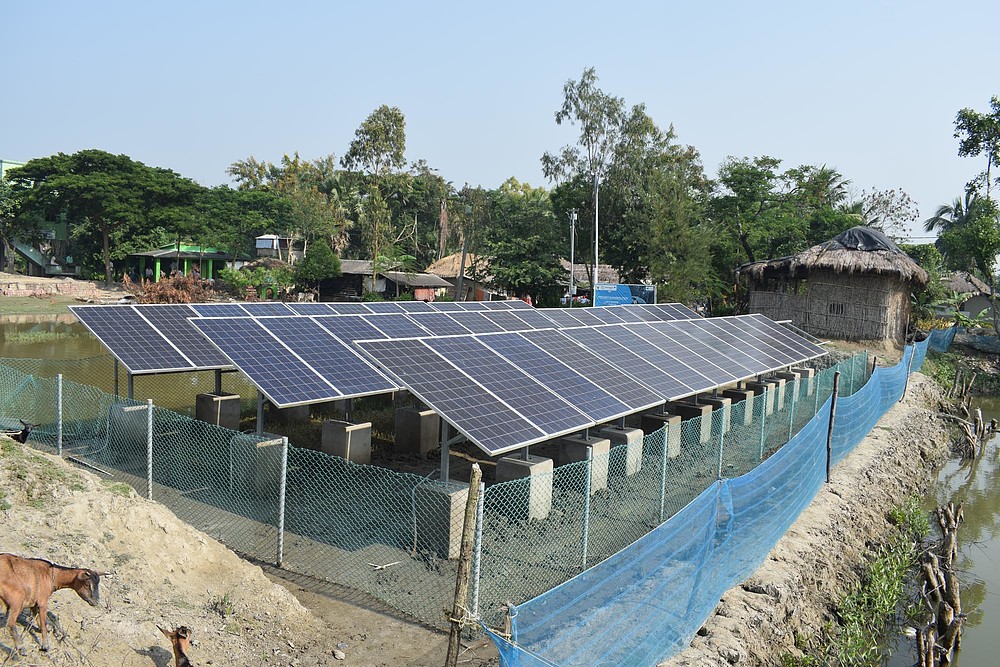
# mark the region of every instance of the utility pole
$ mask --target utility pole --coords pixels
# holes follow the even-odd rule
[[[592,293],[591,298],[591,306],[596,305],[596,287],[598,282],[599,244],[598,230],[599,228],[599,172],[595,169],[593,177],[593,193],[594,215],[594,257],[593,276],[591,288]]]
[[[571,266],[569,282],[569,289],[570,305],[572,305],[572,298],[576,295],[575,278],[575,227],[577,219],[577,209],[573,207],[570,211],[570,260]]]

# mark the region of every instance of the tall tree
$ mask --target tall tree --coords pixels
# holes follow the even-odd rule
[[[392,232],[385,229],[392,224],[383,192],[379,191],[385,178],[394,171],[405,167],[405,117],[399,108],[381,105],[367,117],[356,131],[355,136],[341,162],[345,168],[362,171],[368,174],[371,180],[366,198],[362,202],[367,208],[364,213],[364,221],[373,226],[368,235],[371,242],[371,257],[376,264],[379,260],[379,246],[383,238],[392,238]]]
[[[990,100],[991,111],[986,113],[980,113],[970,108],[965,108],[959,111],[956,116],[954,137],[960,140],[958,154],[963,157],[985,155],[987,160],[986,169],[973,184],[980,180],[985,180],[986,198],[991,199],[992,169],[1000,158],[1000,98],[995,96]]]
[[[554,114],[557,124],[568,122],[581,127],[577,145],[564,147],[557,156],[547,152],[541,157],[543,172],[549,180],[561,181],[581,172],[587,174],[592,182],[594,245],[593,285],[597,285],[599,254],[599,186],[622,135],[627,118],[623,99],[606,94],[597,87],[596,70],[592,67],[585,69],[579,81],[568,80],[563,87],[564,100],[561,109]]]

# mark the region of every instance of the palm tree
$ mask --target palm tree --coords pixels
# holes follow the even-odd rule
[[[931,232],[936,229],[942,232],[964,226],[973,221],[979,212],[980,202],[977,192],[969,189],[965,194],[964,200],[957,197],[951,205],[946,204],[939,207],[934,216],[924,221],[924,231]]]

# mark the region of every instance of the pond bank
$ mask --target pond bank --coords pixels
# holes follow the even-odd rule
[[[857,580],[873,545],[883,543],[891,529],[886,513],[912,496],[921,494],[934,481],[935,469],[947,457],[949,441],[943,420],[936,416],[940,390],[932,380],[918,373],[912,375],[905,399],[890,409],[866,438],[832,472],[832,478],[781,539],[758,570],[745,583],[729,590],[686,650],[660,665],[664,667],[711,667],[729,665],[782,665],[784,656],[800,657],[822,639],[822,626],[833,619],[833,606]]]

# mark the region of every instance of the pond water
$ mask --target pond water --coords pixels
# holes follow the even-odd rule
[[[61,373],[65,380],[97,387],[110,394],[115,391],[115,362],[105,347],[72,315],[62,315],[16,315],[0,316],[0,359],[19,360],[11,365],[24,373],[48,377]],[[183,414],[193,415],[197,393],[215,391],[214,371],[196,372],[136,376],[133,383],[135,400],[152,398],[155,404]],[[244,406],[252,406],[257,391],[238,373],[223,373],[223,390],[230,393],[239,393],[244,397]],[[124,367],[118,366],[118,395],[127,396],[127,377]]]
[[[975,463],[964,463],[951,459],[941,471],[937,481],[927,495],[925,505],[929,510],[949,502],[963,503],[965,520],[959,529],[958,536],[960,549],[957,564],[960,580],[963,611],[968,614],[963,631],[961,650],[952,664],[976,667],[1000,664],[1000,636],[995,627],[1000,617],[1000,436],[995,435],[987,445],[984,456]],[[914,640],[901,639],[897,642],[895,655],[886,663],[889,667],[912,667],[916,661]],[[983,398],[978,401],[986,421],[1000,418],[1000,398]]]

